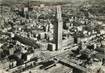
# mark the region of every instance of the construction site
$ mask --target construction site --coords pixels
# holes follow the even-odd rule
[[[105,0],[64,0],[12,0],[0,0],[0,73],[105,73]]]

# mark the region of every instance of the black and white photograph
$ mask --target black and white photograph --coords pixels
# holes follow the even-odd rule
[[[105,0],[0,0],[0,73],[105,73]]]

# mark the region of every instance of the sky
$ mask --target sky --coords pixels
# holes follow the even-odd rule
[[[92,2],[96,2],[105,1],[105,0],[29,0],[30,1],[37,1],[50,2],[68,2],[77,3],[75,4],[80,3],[81,3],[85,1],[90,1],[90,4]],[[12,3],[21,3],[25,1],[29,1],[27,0],[4,0],[0,0],[0,2],[3,1],[4,3],[6,2],[9,3],[7,2]]]

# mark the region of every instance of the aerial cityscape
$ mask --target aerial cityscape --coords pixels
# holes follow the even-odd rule
[[[105,0],[0,0],[0,73],[105,73]]]

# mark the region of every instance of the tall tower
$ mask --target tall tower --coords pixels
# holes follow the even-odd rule
[[[55,33],[54,38],[56,46],[56,50],[62,49],[62,30],[63,26],[62,15],[61,6],[59,5],[55,8],[57,8],[57,19],[55,20],[56,24],[54,24],[54,29],[55,27],[54,32]]]

